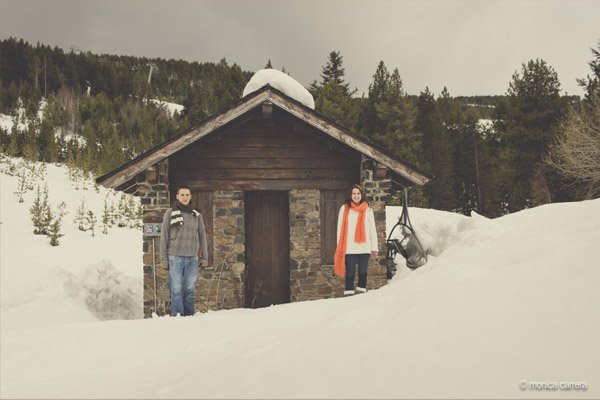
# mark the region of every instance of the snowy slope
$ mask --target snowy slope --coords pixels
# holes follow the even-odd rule
[[[109,204],[117,204],[122,194],[100,187],[95,187],[93,181],[79,177],[75,180],[69,180],[67,168],[46,164],[47,172],[43,174],[27,175],[29,184],[34,188],[24,194],[24,203],[19,203],[16,194],[19,178],[5,173],[11,163],[17,172],[27,169],[20,159],[3,159],[0,165],[0,189],[0,248],[1,256],[0,281],[1,317],[2,327],[27,327],[115,318],[139,318],[143,315],[142,302],[140,229],[121,228],[115,227],[109,229],[109,235],[104,235],[100,226],[96,227],[94,238],[90,231],[81,232],[73,221],[76,215],[76,210],[84,199],[86,209],[92,210],[97,217],[101,219],[105,198]],[[49,237],[42,235],[34,235],[29,210],[34,199],[38,184],[42,189],[48,184],[49,202],[54,212],[60,202],[66,202],[68,214],[64,218],[60,245],[56,247],[49,246]],[[41,163],[31,163],[38,171]]]
[[[60,274],[50,272],[56,283],[39,298],[26,288],[28,281],[37,277],[23,254],[25,249],[49,252],[39,260],[47,259],[77,277],[86,264],[99,265],[105,254],[116,270],[141,281],[139,266],[139,234],[122,231],[123,237],[109,235],[92,248],[67,235],[59,248],[60,257],[19,227],[18,206],[2,174],[2,257],[1,396],[35,398],[434,398],[444,397],[497,398],[600,398],[600,347],[596,344],[600,333],[600,274],[596,251],[600,238],[600,200],[542,206],[491,221],[478,216],[471,218],[428,209],[411,209],[411,219],[427,248],[435,254],[427,265],[413,272],[401,269],[388,286],[353,297],[288,304],[255,310],[241,309],[215,312],[184,318],[102,321],[85,314],[88,305],[64,302]],[[552,383],[573,382],[570,390],[533,390]],[[54,321],[39,321],[35,311],[45,310]],[[389,207],[388,229],[401,210]],[[588,390],[573,390],[574,382],[584,382]],[[57,317],[68,303],[67,315]],[[76,197],[65,189],[66,197]]]

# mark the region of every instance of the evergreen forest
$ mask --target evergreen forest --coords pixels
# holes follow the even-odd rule
[[[418,95],[405,93],[399,67],[387,67],[383,61],[373,67],[372,81],[367,93],[360,96],[345,78],[343,57],[337,50],[325,55],[321,73],[308,88],[315,100],[316,111],[372,143],[434,175],[429,185],[409,190],[410,206],[428,207],[468,214],[473,211],[488,217],[494,217],[545,203],[581,200],[600,196],[600,40],[597,48],[591,49],[590,74],[578,80],[585,93],[584,98],[563,95],[556,71],[543,59],[528,60],[516,66],[504,95],[454,96],[445,88],[437,95],[425,87]],[[0,41],[0,114],[16,116],[17,121],[9,132],[0,128],[0,149],[3,153],[32,160],[66,163],[97,175],[103,174],[239,101],[243,89],[254,73],[224,59],[216,63],[89,53],[76,48],[64,49],[9,38]],[[183,112],[171,114],[167,108],[155,99],[183,105]],[[582,156],[588,164],[580,165]],[[264,68],[272,67],[269,59]]]

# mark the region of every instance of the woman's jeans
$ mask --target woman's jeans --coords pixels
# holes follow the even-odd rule
[[[356,267],[357,263],[359,267],[358,287],[365,288],[366,290],[367,278],[367,271],[370,254],[346,254],[345,257],[346,274],[345,275],[345,290],[354,290],[354,283]]]
[[[178,313],[183,316],[189,316],[194,314],[195,287],[199,272],[198,256],[182,256],[168,255],[169,269],[169,279],[171,298],[171,314],[175,317]]]

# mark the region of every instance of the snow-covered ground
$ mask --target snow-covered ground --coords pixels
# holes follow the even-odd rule
[[[22,131],[27,131],[29,122],[25,115],[25,109],[22,105],[22,102],[19,98],[19,105],[15,112],[15,115],[7,115],[0,113],[0,129],[7,131],[9,133],[11,133],[14,124],[17,124],[17,130]],[[44,115],[44,110],[47,106],[47,102],[43,97],[39,104],[39,106],[37,114],[37,118],[42,122]]]
[[[154,104],[158,105],[160,107],[164,107],[171,117],[175,115],[177,113],[181,114],[183,111],[185,107],[182,105],[175,103],[165,101],[158,99],[151,99],[150,101]]]
[[[108,235],[103,234],[101,222],[105,200],[116,208],[122,194],[100,187],[96,187],[91,179],[80,176],[70,180],[67,168],[46,163],[46,173],[26,174],[31,189],[23,195],[24,203],[18,202],[19,171],[29,170],[20,159],[3,159],[0,165],[0,250],[1,254],[0,287],[2,335],[4,340],[4,328],[30,328],[57,324],[115,318],[142,318],[142,290],[140,262],[142,256],[140,243],[141,233],[139,229],[113,227],[108,229]],[[49,237],[42,235],[34,235],[29,210],[34,200],[38,185],[42,191],[47,183],[49,202],[54,213],[61,202],[66,204],[67,213],[62,220],[63,237],[59,238],[59,247],[49,246]],[[92,210],[98,221],[93,238],[90,231],[82,232],[74,220],[83,200],[86,210]],[[38,171],[43,163],[27,163]],[[15,177],[5,173],[12,163]]]
[[[141,316],[141,236],[136,229],[112,228],[109,235],[82,233],[72,223],[72,214],[66,217],[60,247],[49,247],[46,237],[33,236],[28,211],[34,193],[25,194],[25,203],[18,203],[15,194],[17,178],[1,173],[0,231],[1,249],[1,321],[0,398],[466,398],[600,398],[600,290],[600,272],[597,254],[600,237],[600,200],[543,206],[492,220],[478,216],[466,217],[436,210],[411,208],[411,219],[425,247],[432,252],[429,263],[412,272],[402,267],[388,286],[348,298],[295,303],[254,310],[242,309],[206,313],[187,318],[123,319]],[[47,177],[52,205],[64,199],[77,204],[82,196],[100,210],[105,191],[76,191],[60,169],[48,166]],[[400,214],[400,208],[389,207],[388,230]],[[120,300],[112,303],[106,293],[117,293]],[[113,303],[119,304],[113,316],[106,316]],[[128,306],[127,299],[138,302],[138,308]],[[576,383],[588,389],[575,390]]]

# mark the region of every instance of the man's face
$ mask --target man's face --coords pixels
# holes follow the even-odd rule
[[[190,190],[186,189],[180,189],[176,195],[176,199],[181,203],[185,205],[189,204],[191,200],[191,194]]]

